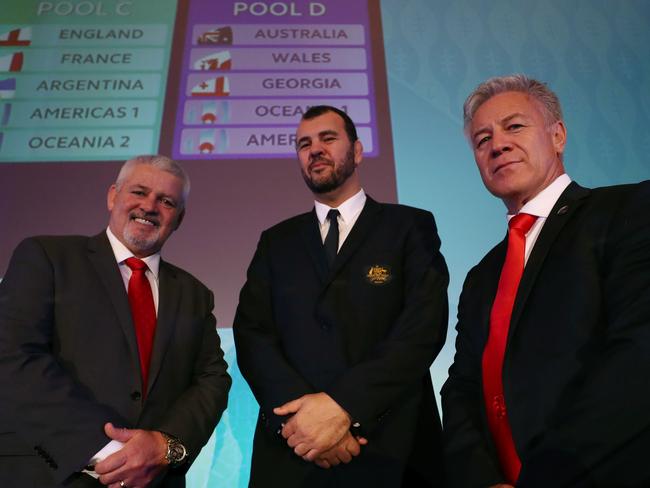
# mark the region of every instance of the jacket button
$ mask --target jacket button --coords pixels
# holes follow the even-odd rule
[[[133,391],[130,395],[131,399],[134,401],[140,400],[142,395],[141,394],[139,391]]]
[[[322,321],[320,325],[320,328],[325,331],[329,330],[331,327],[330,323],[326,321]]]

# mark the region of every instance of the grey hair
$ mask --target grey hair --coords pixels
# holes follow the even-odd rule
[[[469,137],[468,131],[474,116],[480,106],[495,95],[512,91],[525,93],[539,102],[546,122],[548,126],[563,119],[561,106],[557,95],[544,83],[522,74],[511,75],[491,78],[480,84],[467,98],[463,106],[464,133]]]
[[[166,156],[160,155],[140,155],[126,161],[122,166],[118,174],[115,185],[119,191],[125,179],[136,166],[143,165],[150,165],[169,173],[181,179],[183,186],[183,199],[182,206],[183,208],[190,192],[190,180],[188,175],[179,163]]]

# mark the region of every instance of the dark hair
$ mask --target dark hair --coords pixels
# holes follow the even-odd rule
[[[353,143],[358,140],[356,128],[354,123],[347,113],[335,107],[327,105],[317,105],[309,108],[302,116],[301,120],[310,120],[329,112],[337,113],[343,120],[346,133],[351,143]]]

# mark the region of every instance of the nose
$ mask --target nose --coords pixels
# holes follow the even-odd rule
[[[142,211],[148,214],[153,213],[157,213],[157,207],[158,201],[156,195],[155,196],[152,191],[151,194],[147,195],[144,199],[140,200],[140,206]]]
[[[310,155],[312,158],[321,155],[323,152],[323,150],[320,142],[316,141],[312,141],[310,148]]]
[[[512,150],[512,146],[510,141],[506,134],[496,129],[492,135],[491,141],[491,155],[493,158],[497,157],[503,153],[508,152]]]

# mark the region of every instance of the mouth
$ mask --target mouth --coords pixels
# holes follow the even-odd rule
[[[509,161],[500,163],[493,169],[492,174],[496,174],[503,169],[515,164],[519,163],[521,161],[516,160],[514,161]]]
[[[324,168],[330,166],[334,166],[328,160],[324,159],[315,159],[317,160],[312,161],[309,166],[308,168],[309,172],[318,172]]]
[[[160,223],[155,220],[145,217],[132,215],[131,220],[137,223],[144,225],[154,227],[158,227]]]

